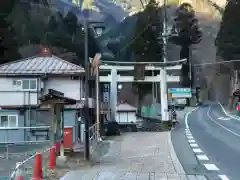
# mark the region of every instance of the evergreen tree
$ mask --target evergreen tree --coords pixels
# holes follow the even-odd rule
[[[136,59],[136,61],[147,61],[151,62],[158,61],[162,58],[161,57],[162,46],[159,42],[158,37],[158,33],[162,32],[160,20],[161,22],[161,20],[159,16],[160,15],[158,5],[156,1],[155,0],[151,0],[142,13],[139,13],[138,19],[136,24],[134,38],[136,38],[133,42],[131,47]]]
[[[47,44],[48,44],[55,47],[60,47],[65,49],[68,51],[76,54],[78,58],[78,60],[74,59],[74,63],[84,65],[84,32],[83,27],[82,25],[78,23],[78,20],[75,14],[69,11],[65,17],[60,14],[53,16],[50,17],[46,30],[47,36],[47,41],[46,39]],[[91,33],[91,29],[89,27],[88,41],[89,57],[94,57],[96,53],[97,53],[101,52],[99,46],[99,45],[96,40]]]
[[[27,22],[30,22],[27,17],[22,5],[23,4],[17,3],[16,2],[12,10],[12,11],[9,15],[7,19],[9,23],[11,23],[16,35],[18,43],[21,46],[29,43],[28,34],[27,36],[26,30]]]
[[[237,0],[235,1],[228,1],[227,6],[226,4],[225,10],[222,17],[222,20],[218,34],[216,39],[217,53],[220,56],[226,61],[239,59],[240,57],[240,34],[239,36],[240,28],[239,24],[240,20],[240,16],[238,15],[240,8],[240,2]],[[239,70],[240,68],[240,63],[238,62],[234,62],[234,68]]]
[[[158,35],[161,34],[162,30],[161,19],[160,14],[161,9],[158,8],[158,3],[154,0],[150,0],[144,11],[138,15],[138,19],[136,24],[135,31],[134,40],[131,46],[131,47],[135,61],[139,62],[144,61],[154,62],[158,62],[162,60],[162,45],[159,41]],[[136,92],[137,90],[139,103],[141,103],[143,96],[152,90],[151,83],[147,85],[143,83],[133,83],[134,88],[135,86],[135,90]],[[141,72],[144,72],[143,68],[145,68],[142,66],[135,67],[140,69],[135,71],[136,73]],[[140,75],[141,76],[144,76],[144,73]],[[139,75],[136,74],[134,75],[138,76],[139,76]]]
[[[64,17],[63,21],[67,31],[72,38],[71,37],[73,43],[74,40],[76,35],[76,31],[79,25],[78,24],[78,20],[76,16],[73,12],[69,11],[71,12],[68,12],[66,16]]]
[[[4,63],[14,60],[16,60],[20,59],[20,55],[18,51],[18,48],[15,33],[13,29],[11,24],[7,21],[7,19],[12,10],[14,5],[14,1],[10,0],[11,1],[2,1],[0,5],[2,5],[0,9],[2,10],[0,16],[1,27],[0,30],[0,61],[1,64]],[[4,8],[6,9],[1,9]]]
[[[182,77],[181,84],[184,86],[189,87],[193,82],[188,78],[190,78],[189,73],[191,64],[189,64],[190,58],[190,48],[192,44],[196,44],[200,42],[201,41],[202,33],[199,28],[198,23],[198,21],[195,16],[195,13],[191,5],[187,3],[183,3],[177,10],[176,12],[175,25],[173,31],[177,31],[178,35],[177,36],[173,36],[170,40],[174,43],[181,46],[180,55],[180,59],[187,59],[187,63],[182,66]],[[191,78],[192,81],[195,78]],[[193,75],[193,72],[190,73]]]

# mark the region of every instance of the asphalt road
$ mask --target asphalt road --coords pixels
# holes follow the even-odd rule
[[[178,154],[180,161],[187,172],[200,173],[204,173],[211,180],[216,178],[226,180],[240,180],[240,173],[239,169],[240,165],[240,120],[235,119],[225,114],[220,105],[214,104],[207,107],[201,107],[189,114],[187,123],[183,122],[183,119],[181,119],[181,124],[179,128],[172,132],[174,138],[172,138],[177,155]],[[198,148],[202,151],[199,153],[193,153],[193,149],[187,141],[190,137],[190,135],[197,145],[198,146],[194,148]],[[197,164],[198,170],[192,171],[193,167],[189,165]],[[185,126],[189,127],[188,135],[186,135]],[[186,152],[190,156],[182,157],[182,154]],[[200,159],[197,155],[203,156],[208,159]],[[195,161],[193,160],[195,155]],[[208,166],[207,168],[206,163]]]
[[[179,123],[176,128],[172,131],[172,141],[177,157],[178,155],[179,160],[183,167],[187,175],[203,175],[209,180],[220,180],[217,173],[206,170],[206,168],[200,163],[188,142],[185,135],[185,126],[184,115],[187,112],[183,111],[179,111],[178,113],[178,117]]]

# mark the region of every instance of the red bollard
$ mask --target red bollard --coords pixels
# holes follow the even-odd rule
[[[56,146],[56,153],[59,153],[61,144],[61,142],[57,142],[55,146]]]
[[[56,165],[56,148],[54,145],[50,150],[49,159],[48,168],[50,169],[54,169]]]
[[[34,168],[32,180],[43,180],[42,165],[42,157],[41,153],[37,153],[35,157]]]

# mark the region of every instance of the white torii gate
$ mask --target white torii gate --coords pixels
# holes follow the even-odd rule
[[[99,76],[99,82],[109,82],[110,84],[110,96],[111,118],[115,119],[117,103],[117,83],[120,82],[158,82],[160,83],[161,101],[161,108],[162,120],[165,121],[171,120],[169,116],[168,118],[168,101],[166,101],[167,98],[167,82],[179,82],[181,77],[177,76],[166,75],[166,70],[180,70],[182,66],[182,65],[169,66],[163,67],[159,67],[151,65],[149,65],[145,66],[145,70],[159,70],[159,74],[155,76],[145,76],[145,80],[134,80],[133,76],[122,76],[117,74],[118,71],[130,71],[134,70],[134,65],[111,65],[103,64],[107,61],[101,61],[101,63],[99,66],[99,70],[107,70],[111,72],[109,75],[105,76]],[[185,58],[184,60],[180,60],[179,62],[183,62],[186,61]],[[116,62],[116,64],[121,64],[120,62]],[[127,64],[126,63],[121,62],[123,64]],[[154,63],[150,63],[148,64],[152,64]],[[99,71],[96,72],[99,73]],[[111,63],[113,62],[108,62]]]

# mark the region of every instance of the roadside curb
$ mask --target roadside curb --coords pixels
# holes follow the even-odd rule
[[[172,143],[171,132],[168,132],[168,139],[169,153],[171,158],[173,162],[174,167],[177,173],[180,174],[186,174],[176,154]]]

